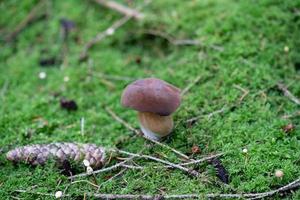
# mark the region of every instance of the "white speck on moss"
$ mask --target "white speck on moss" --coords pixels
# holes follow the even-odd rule
[[[57,191],[55,194],[55,198],[57,198],[57,199],[62,197],[63,194],[62,191]]]
[[[45,79],[47,76],[48,75],[44,72],[40,72],[38,76],[39,76],[40,79]]]
[[[285,46],[284,49],[285,52],[289,52],[289,47],[287,46]]]
[[[109,30],[108,28],[106,32],[107,34],[108,35],[113,35],[115,31],[113,28],[109,28]]]
[[[65,81],[63,82],[68,82],[70,80],[68,76],[65,76],[63,80]]]

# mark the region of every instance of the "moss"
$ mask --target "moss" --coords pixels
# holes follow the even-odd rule
[[[157,193],[163,191],[169,194],[228,192],[261,192],[286,184],[300,176],[299,160],[300,152],[299,133],[299,116],[285,120],[281,116],[295,112],[300,109],[273,86],[279,81],[285,83],[293,94],[300,97],[299,70],[296,66],[299,61],[299,2],[291,0],[283,1],[264,0],[258,1],[213,0],[183,1],[154,1],[143,10],[147,17],[141,22],[131,21],[89,51],[89,61],[79,63],[78,59],[84,43],[118,19],[121,15],[90,2],[72,1],[54,1],[48,5],[49,14],[48,18],[33,23],[24,29],[12,43],[1,42],[0,61],[0,144],[4,150],[20,145],[61,141],[89,142],[112,147],[120,140],[132,133],[111,118],[102,107],[107,105],[137,128],[136,112],[120,107],[120,96],[122,89],[131,81],[125,80],[103,80],[100,74],[137,78],[153,76],[163,79],[183,89],[200,74],[201,80],[185,95],[181,108],[175,113],[176,127],[173,137],[165,143],[187,154],[191,153],[191,148],[195,143],[201,147],[201,153],[194,158],[213,152],[228,152],[222,158],[222,162],[230,174],[230,189],[217,182],[214,169],[206,163],[198,167],[213,182],[207,183],[191,178],[176,170],[153,169],[155,163],[139,161],[148,168],[141,171],[128,170],[124,175],[104,184],[99,192],[114,193]],[[11,195],[31,199],[37,196],[12,193],[17,189],[29,189],[37,184],[37,191],[53,193],[58,190],[63,190],[69,183],[51,163],[45,167],[31,168],[25,165],[14,166],[6,160],[3,153],[0,157],[1,170],[0,174],[1,196],[6,199]],[[38,1],[4,1],[0,6],[0,39],[12,31]],[[59,21],[62,17],[76,22],[76,28],[69,36],[67,42],[69,49],[64,63],[42,68],[39,64],[42,58],[60,57],[62,44]],[[190,38],[202,41],[200,46],[175,46],[169,43],[163,38],[144,35],[141,30],[155,29],[181,39]],[[204,117],[190,128],[184,121],[196,115],[209,113],[224,107],[229,108],[223,113],[210,118]],[[129,138],[129,141],[123,143],[121,147],[135,153],[148,143],[140,138]],[[73,113],[60,109],[59,102],[61,96],[75,100],[79,109]],[[146,154],[165,154],[171,161],[176,162],[176,157],[167,150],[155,146],[144,150]],[[83,183],[71,186],[68,190],[70,194],[80,191],[94,191],[92,187]],[[292,133],[284,134],[281,127],[291,122],[297,127]],[[285,176],[280,180],[274,177],[275,169],[283,169]],[[249,90],[249,94],[238,104],[238,99],[244,94],[236,85]],[[86,123],[84,137],[80,132],[80,120],[84,116]],[[40,80],[37,75],[42,71],[47,73],[46,79]],[[100,174],[97,178],[99,183],[103,182],[108,178]],[[285,198],[299,198],[299,191]],[[248,155],[242,153],[243,147],[248,149]],[[64,82],[64,76],[69,76],[70,81]],[[47,122],[47,125],[41,127],[41,122]],[[285,46],[289,47],[289,52],[284,51]],[[59,93],[60,97],[54,97],[54,93]],[[28,137],[28,129],[33,131]]]

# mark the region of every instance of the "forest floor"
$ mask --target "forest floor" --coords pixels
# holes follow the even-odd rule
[[[88,49],[86,58],[80,60],[80,56],[87,42],[124,16],[120,13],[97,4],[93,1],[30,1],[5,1],[0,4],[0,138],[0,195],[4,198],[14,197],[22,199],[45,198],[35,194],[15,192],[21,190],[54,194],[57,190],[64,191],[67,186],[66,193],[75,197],[90,192],[118,194],[169,194],[248,193],[264,192],[284,186],[300,177],[300,107],[299,103],[300,91],[300,2],[293,0],[282,1],[266,0],[241,1],[231,0],[196,0],[192,1],[154,0],[140,10],[145,16],[140,20],[130,19],[115,31],[109,30],[109,35]],[[151,143],[140,137],[132,137],[133,133],[110,115],[105,108],[107,107],[134,127],[138,128],[137,113],[120,105],[120,97],[125,86],[134,80],[147,77],[156,77],[175,85],[185,91],[180,108],[174,113],[175,127],[172,136],[163,143],[195,159],[218,153],[225,153],[219,159],[229,175],[229,184],[225,184],[218,178],[215,167],[209,162],[204,162],[193,168],[203,174],[202,178],[192,177],[177,169],[166,169],[157,163],[140,159],[134,161],[145,168],[141,170],[129,169],[110,181],[105,180],[118,173],[120,169],[96,175],[97,183],[102,185],[99,190],[85,182],[70,185],[70,180],[52,163],[32,168],[25,164],[14,165],[6,160],[5,153],[14,147],[38,143],[67,142],[94,143],[101,146],[118,148],[131,152],[140,152],[176,163],[182,162],[178,156],[168,149]],[[68,111],[60,107],[61,98],[75,101],[78,107],[77,111]],[[273,198],[300,199],[300,191],[296,190]],[[117,1],[136,9],[143,5],[142,1]],[[275,170],[280,170],[285,174],[280,178],[274,176]],[[95,181],[90,177],[82,177],[83,180]],[[118,162],[115,157],[108,165]],[[84,171],[84,167],[77,169],[78,173]],[[25,20],[29,18],[29,23],[20,23]],[[192,123],[187,120],[197,117]],[[84,131],[81,122],[84,117]]]

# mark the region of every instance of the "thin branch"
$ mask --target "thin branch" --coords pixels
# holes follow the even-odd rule
[[[245,97],[249,94],[249,90],[245,89],[238,85],[233,85],[233,87],[235,87],[237,89],[242,91],[243,93],[239,100],[239,103],[241,103]]]
[[[7,40],[8,42],[16,38],[17,35],[29,24],[38,19],[38,18],[37,14],[39,10],[43,10],[43,11],[45,10],[40,8],[43,6],[44,6],[45,2],[44,0],[40,0],[31,10],[27,16],[17,25],[13,32],[9,34],[6,38],[6,42]],[[43,16],[47,15],[44,13],[40,15]]]
[[[224,153],[218,153],[218,154],[207,156],[200,159],[184,163],[180,164],[177,165],[184,166],[196,164],[198,164],[205,161],[211,160],[217,157],[224,155]]]
[[[141,170],[145,168],[146,167],[138,166],[137,166],[124,164],[121,166],[129,169],[137,169]]]
[[[84,136],[85,134],[85,119],[83,116],[80,121],[80,123],[81,135]]]
[[[66,187],[63,191],[63,194],[66,194],[66,192],[70,187],[71,186],[78,183],[86,183],[90,185],[99,189],[100,187],[100,186],[93,183],[87,180],[77,180],[79,181],[74,181],[72,182],[68,185]]]
[[[176,39],[176,38],[172,36],[167,33],[163,32],[159,30],[156,30],[151,29],[147,30],[142,30],[141,32],[142,34],[146,34],[162,38],[166,40],[171,44],[177,46],[203,46],[203,45],[199,40],[189,39]],[[222,51],[224,50],[223,47],[218,46],[214,45],[209,45],[209,47],[213,49],[218,51]]]
[[[112,149],[114,152],[123,154],[136,157],[143,158],[151,160],[165,164],[174,168],[176,168],[183,171],[188,173],[189,174],[193,176],[199,177],[201,174],[195,170],[189,169],[180,165],[172,163],[168,161],[157,158],[152,156],[139,154],[132,153],[121,150],[116,149]]]
[[[202,76],[198,75],[200,76],[198,76],[188,85],[181,91],[181,96],[183,96],[195,85],[200,81]]]
[[[283,119],[287,119],[296,117],[300,116],[300,110],[297,111],[291,114],[282,116]]]
[[[92,197],[104,199],[137,199],[146,200],[169,199],[201,199],[208,198],[225,199],[229,198],[234,199],[239,199],[243,198],[252,199],[260,199],[273,196],[273,195],[288,191],[298,188],[300,185],[300,178],[299,178],[294,181],[284,186],[277,189],[266,192],[259,193],[255,193],[233,194],[219,194],[215,193],[205,194],[190,194],[168,195],[163,195],[159,194],[155,195],[133,194],[109,194],[91,193],[87,193],[86,192],[87,196]],[[44,196],[50,196],[54,197],[55,195],[53,194],[37,192],[33,191],[21,190],[15,190],[15,192],[22,193],[34,194]],[[72,196],[70,194],[63,194],[64,197]]]
[[[127,168],[125,168],[123,169],[113,176],[111,177],[107,180],[101,183],[100,186],[101,186],[106,183],[112,181],[113,179],[118,177],[126,171],[129,169]],[[98,190],[98,192],[100,188],[99,186]]]
[[[95,2],[110,9],[114,10],[118,12],[127,16],[130,16],[136,19],[141,19],[145,16],[137,10],[136,10],[132,8],[127,7],[114,1],[108,0],[95,0]]]
[[[88,50],[97,43],[101,41],[108,36],[112,35],[117,29],[121,27],[125,24],[131,19],[134,17],[130,15],[127,15],[122,18],[116,21],[109,27],[103,32],[98,33],[95,37],[86,44],[80,54],[80,61],[82,61],[86,59],[87,57]],[[140,9],[141,9],[147,5],[152,1],[150,0],[145,0],[144,4],[142,5]]]
[[[9,83],[9,80],[6,80],[3,85],[0,92],[0,98],[4,98],[5,94],[7,91]]]
[[[86,59],[87,57],[87,53],[89,49],[97,43],[101,41],[108,36],[112,35],[115,31],[129,21],[132,17],[130,16],[124,16],[124,17],[119,20],[118,20],[115,22],[108,28],[103,32],[98,33],[93,39],[88,42],[87,43],[84,47],[80,54],[80,61],[82,61]]]
[[[123,76],[111,75],[100,73],[91,73],[92,76],[96,76],[97,77],[106,79],[110,80],[119,81],[132,81],[136,79],[137,78]]]
[[[123,165],[124,164],[129,161],[133,159],[136,156],[132,156],[127,159],[121,162],[109,167],[98,170],[93,171],[93,174],[103,173],[104,172],[111,171],[118,168],[122,167]],[[82,174],[78,174],[73,176],[68,177],[68,179],[73,179],[75,178],[88,176],[91,174],[85,173],[80,173]]]
[[[149,29],[151,30],[142,30],[141,32],[142,34],[146,34],[159,37],[164,39],[168,41],[170,43],[174,45],[179,45],[177,46],[184,45],[194,45],[196,46],[201,45],[200,41],[196,40],[188,39],[177,39],[166,33],[158,30]]]
[[[292,101],[298,105],[300,105],[300,99],[299,99],[290,92],[284,84],[278,83],[277,85],[279,89],[283,92],[286,97],[287,97]]]
[[[188,156],[169,146],[159,142],[146,137],[139,132],[141,131],[139,131],[133,127],[128,123],[121,118],[114,112],[108,107],[105,107],[105,110],[117,121],[122,124],[128,129],[138,135],[143,137],[143,138],[156,144],[160,146],[170,150],[181,157],[186,159],[187,160],[191,160]]]
[[[131,131],[138,135],[142,135],[140,133],[140,131],[139,131],[132,126],[121,118],[113,111],[108,107],[105,107],[105,109],[108,113],[109,114],[118,122],[124,126]]]
[[[190,162],[183,163],[179,163],[176,165],[185,166],[192,165],[201,163],[206,161],[211,160],[217,157],[224,155],[224,153],[218,153],[218,154],[207,156],[197,160],[190,161]],[[140,166],[136,166],[132,165],[122,164],[123,167],[131,169],[144,169],[144,167]],[[174,168],[171,166],[166,166],[166,168]]]
[[[196,116],[185,121],[188,123],[192,123],[198,121],[199,119],[207,117],[209,119],[215,115],[225,112],[227,109],[227,108],[225,105],[224,107],[218,110],[216,110],[210,113],[209,114]]]

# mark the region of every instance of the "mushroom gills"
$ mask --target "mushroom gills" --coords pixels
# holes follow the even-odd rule
[[[171,133],[173,128],[173,120],[171,115],[167,116],[161,116],[153,113],[147,112],[139,112],[138,114],[138,118],[140,122],[141,129],[145,136],[149,138],[157,141]]]

